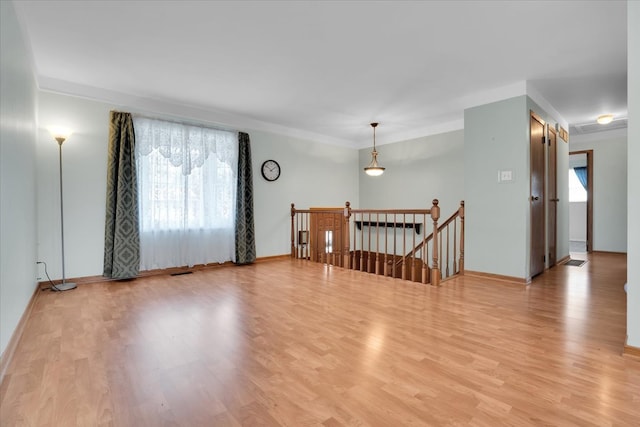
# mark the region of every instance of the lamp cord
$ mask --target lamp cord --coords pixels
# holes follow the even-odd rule
[[[49,290],[56,291],[60,291],[60,289],[56,287],[56,286],[50,278],[50,277],[47,270],[47,266],[46,262],[40,261],[39,261],[35,264],[43,264],[44,266],[45,274],[51,286],[47,287],[40,288],[41,291]]]

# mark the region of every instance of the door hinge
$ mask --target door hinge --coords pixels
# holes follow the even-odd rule
[[[546,262],[546,256],[543,255],[543,262]]]

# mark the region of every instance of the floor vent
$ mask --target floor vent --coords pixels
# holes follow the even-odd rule
[[[569,259],[571,260],[566,261],[563,265],[580,267],[584,265],[587,261],[583,260],[579,260]]]
[[[192,271],[185,271],[183,272],[178,272],[172,273],[169,275],[173,276],[177,276],[182,275],[192,274]]]

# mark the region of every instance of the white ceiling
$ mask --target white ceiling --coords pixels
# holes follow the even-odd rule
[[[370,121],[380,122],[376,139],[381,144],[462,127],[463,109],[536,90],[570,124],[588,123],[604,112],[627,117],[626,1],[588,1],[253,1],[14,1],[21,24],[31,43],[40,88],[93,97],[107,93],[181,105],[209,112],[214,121],[221,116],[254,129],[276,129],[331,143],[361,147],[371,145]]]

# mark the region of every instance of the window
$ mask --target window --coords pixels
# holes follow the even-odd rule
[[[238,142],[237,133],[146,118],[136,117],[134,121],[138,186],[140,232],[141,266],[143,270],[228,261],[234,259],[234,235]]]
[[[569,202],[587,202],[587,193],[585,189],[578,178],[574,169],[570,167],[569,172]]]

